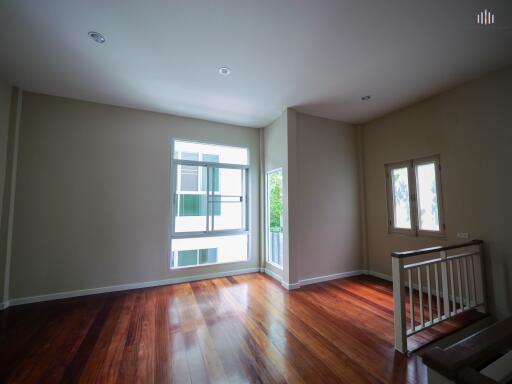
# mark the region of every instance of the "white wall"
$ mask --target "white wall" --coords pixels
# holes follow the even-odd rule
[[[360,202],[358,172],[357,132],[354,126],[327,119],[312,116],[297,112],[296,155],[296,167],[298,172],[295,189],[290,188],[290,194],[295,194],[297,212],[295,219],[298,226],[296,233],[290,233],[296,243],[295,249],[298,254],[290,257],[298,257],[297,275],[299,281],[324,276],[358,271],[362,268],[360,214]]]
[[[4,228],[6,224],[4,219],[4,204],[4,195],[5,197],[4,191],[6,187],[7,148],[9,125],[9,121],[11,98],[11,87],[4,83],[0,82],[0,239],[2,239],[2,243],[0,246],[0,302],[2,301],[3,295],[5,270],[6,252],[6,248],[4,242],[6,228]]]
[[[11,276],[11,299],[51,293],[100,287],[259,267],[259,130],[155,113],[29,93],[25,92],[21,119]],[[246,262],[173,271],[168,268],[168,241],[170,189],[170,147],[172,137],[245,147],[250,149],[251,217],[251,237],[250,260]]]
[[[512,315],[512,238],[511,234],[512,200],[511,156],[512,152],[512,68],[508,68],[391,114],[363,126],[367,220],[369,264],[371,270],[390,275],[391,271],[390,251],[412,249],[441,244],[461,242],[456,236],[457,232],[468,232],[471,238],[478,238],[487,242],[485,247],[491,296],[495,303],[495,309],[498,316]],[[388,234],[384,164],[440,153],[442,168],[442,180],[447,231],[447,240]]]

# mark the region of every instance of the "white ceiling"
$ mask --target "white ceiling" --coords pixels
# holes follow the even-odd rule
[[[0,4],[0,79],[30,91],[250,126],[264,126],[276,118],[285,107],[294,107],[303,112],[352,123],[361,123],[496,69],[512,64],[512,0],[402,0],[147,0],[2,0]],[[484,28],[476,25],[476,13],[485,7],[496,14],[497,26]],[[100,46],[86,36],[91,29],[106,35],[107,42]],[[220,66],[229,66],[233,73],[226,78],[217,73]],[[361,96],[372,95],[371,101],[362,102]]]

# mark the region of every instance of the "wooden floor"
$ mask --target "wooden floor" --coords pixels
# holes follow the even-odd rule
[[[46,383],[71,382],[98,383],[244,383],[248,382],[277,383],[426,383],[426,372],[420,358],[413,354],[408,357],[395,352],[393,345],[393,317],[391,283],[373,277],[361,276],[312,285],[288,293],[276,282],[262,273],[85,297],[9,308],[0,314],[0,382]],[[436,327],[410,341],[414,347],[474,320],[468,315]]]

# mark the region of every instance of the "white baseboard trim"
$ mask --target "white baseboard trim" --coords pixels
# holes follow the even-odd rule
[[[273,271],[267,268],[261,268],[260,271],[268,275],[279,282],[282,283],[282,276],[281,276]]]
[[[299,289],[301,287],[300,283],[290,283],[292,284],[282,281],[281,284],[283,287],[284,288],[288,290],[292,290]]]
[[[334,274],[315,277],[298,280],[300,281],[296,283],[287,283],[283,281],[281,283],[284,288],[288,290],[298,289],[300,287],[318,283],[355,276],[365,274],[368,272],[364,270],[354,270],[356,271],[351,271]]]
[[[281,283],[282,287],[286,289],[287,290],[292,290],[297,289],[301,287],[300,283],[294,283],[290,284],[284,281],[283,280],[282,276],[267,268],[261,268],[261,270],[260,271],[268,275],[280,283]]]
[[[366,274],[383,279],[392,282],[392,276],[378,272],[370,270],[364,272],[366,272]]]
[[[3,308],[7,308],[9,306],[14,306],[32,303],[76,297],[96,294],[152,287],[175,284],[195,281],[229,276],[260,272],[260,268],[249,268],[231,271],[222,272],[184,277],[180,277],[161,280],[134,283],[111,286],[87,289],[63,292],[27,297],[10,299],[6,306],[6,302],[2,303]]]
[[[161,280],[134,283],[103,287],[63,292],[11,299],[8,301],[0,302],[0,310],[13,306],[76,297],[97,294],[152,287],[190,282],[201,280],[224,277],[252,273],[263,272],[280,282],[283,287],[288,290],[298,289],[303,286],[338,279],[359,275],[366,274],[387,280],[392,282],[392,277],[379,272],[367,270],[357,270],[303,279],[296,283],[288,283],[283,281],[282,277],[269,269],[256,267],[224,272],[198,275],[187,277],[180,277]]]
[[[366,274],[366,270],[354,270],[356,271],[351,271],[345,272],[329,275],[320,276],[318,277],[308,278],[300,280],[298,284],[302,286],[307,285],[314,284],[327,281],[355,276],[359,275]]]

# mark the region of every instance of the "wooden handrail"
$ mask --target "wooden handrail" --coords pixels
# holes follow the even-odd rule
[[[391,257],[399,258],[403,258],[410,257],[427,254],[437,252],[444,251],[476,245],[483,244],[483,240],[473,240],[468,242],[450,245],[444,246],[438,246],[426,248],[415,250],[395,252],[391,252]]]

